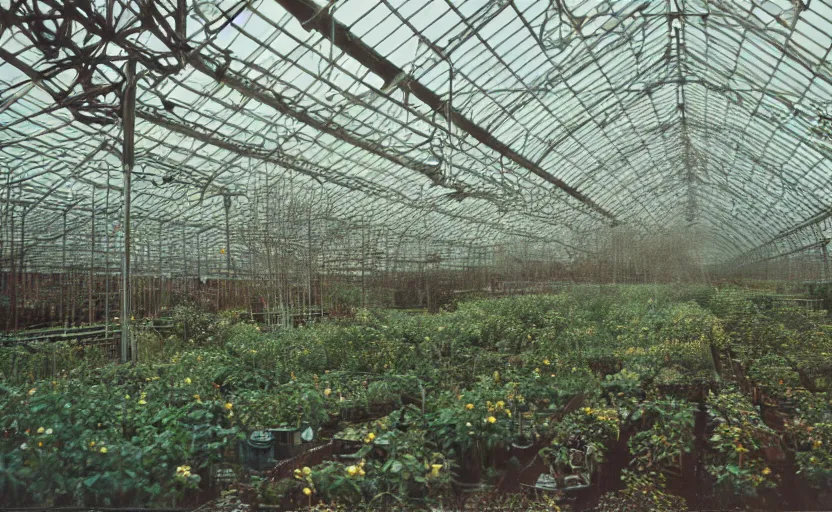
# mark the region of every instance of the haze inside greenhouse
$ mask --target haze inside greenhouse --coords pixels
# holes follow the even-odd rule
[[[7,272],[121,272],[125,221],[125,171],[130,170],[130,254],[136,273],[166,277],[255,279],[277,272],[272,256],[293,259],[305,273],[348,277],[414,270],[460,270],[493,266],[507,255],[556,268],[567,279],[651,280],[644,271],[608,272],[610,246],[662,247],[639,255],[647,268],[675,246],[675,260],[695,260],[700,280],[710,273],[774,276],[788,259],[786,276],[825,277],[828,238],[830,49],[832,9],[827,2],[753,1],[403,1],[219,1],[158,3],[156,14],[142,11],[139,3],[97,2],[60,14],[49,26],[37,27],[23,13],[38,12],[33,1],[2,5],[12,20],[1,34],[2,134],[2,267]],[[126,90],[135,82],[135,105],[125,106]]]

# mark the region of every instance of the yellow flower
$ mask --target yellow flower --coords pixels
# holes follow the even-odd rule
[[[28,395],[30,396],[34,394],[37,390],[37,388],[33,388],[29,390]]]
[[[815,442],[814,440],[813,447],[816,449],[820,448],[823,444],[823,441],[821,440],[816,440]]]
[[[302,471],[303,475],[307,476],[311,475],[312,472],[311,468],[307,467],[303,467]]]
[[[312,496],[310,495],[313,494],[313,491],[308,487],[305,487],[303,490],[304,495],[308,496]]]
[[[145,400],[141,399],[137,402],[139,406],[140,405],[146,405],[147,402]]]
[[[186,385],[190,385],[192,382],[192,380],[188,377],[187,376],[184,380],[184,382]]]
[[[326,388],[324,391],[324,395],[327,397],[329,397],[330,396],[332,392],[331,388]]]
[[[358,471],[358,475],[363,477],[364,476],[367,474],[363,468],[359,468]]]
[[[440,470],[444,467],[440,464],[432,464],[431,467],[431,471],[430,476],[432,477],[436,477],[440,476],[439,474]]]
[[[45,431],[44,427],[39,427],[37,430],[37,434],[43,434]]]
[[[202,403],[201,398],[199,394],[194,394],[193,397],[198,403]]]
[[[498,401],[496,404],[496,406],[499,410],[500,409],[504,408],[505,404],[506,403],[502,401]]]
[[[763,475],[768,475],[772,472],[770,468],[767,467],[763,469],[762,472]]]
[[[130,400],[130,395],[128,394],[126,394],[124,398],[126,399],[124,400]]]
[[[43,447],[43,442],[38,442],[38,447]]]
[[[370,432],[372,433],[367,434],[369,435],[367,436],[370,441],[373,441],[375,438],[376,437],[374,433]]]
[[[474,404],[470,403],[469,403],[464,407],[468,410],[473,410],[474,408]]]
[[[550,361],[548,359],[544,359],[543,362],[544,365],[548,366],[550,365]]]
[[[233,408],[233,404],[229,402],[227,402],[226,404],[225,402],[224,408],[227,410],[231,410]]]
[[[349,476],[353,477],[354,476],[359,473],[359,469],[356,465],[352,465],[348,467],[347,466],[346,470]]]
[[[487,418],[487,422],[491,424],[494,424],[497,420],[494,416],[490,416]]]
[[[89,444],[89,447],[93,447],[97,444],[96,443],[95,441],[91,441]]]
[[[506,410],[506,413],[509,418],[513,417],[512,416],[512,414],[510,410]]]
[[[106,447],[101,447],[99,451],[101,452],[99,453],[105,454],[109,451],[108,450]]]

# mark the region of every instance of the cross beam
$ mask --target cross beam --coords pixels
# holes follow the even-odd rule
[[[379,76],[385,81],[385,89],[393,85],[406,89],[426,105],[481,143],[560,189],[615,225],[620,223],[614,214],[603,208],[583,193],[548,172],[538,165],[516,152],[493,136],[488,130],[480,126],[453,108],[437,94],[366,44],[346,26],[333,18],[327,9],[316,5],[313,0],[275,0],[308,31],[313,29],[337,47]]]

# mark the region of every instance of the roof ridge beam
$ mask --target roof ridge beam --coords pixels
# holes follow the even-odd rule
[[[318,6],[311,0],[274,0],[279,4],[300,23],[306,31],[315,30],[334,45],[384,80],[386,86],[396,86],[405,88],[431,109],[486,146],[560,189],[592,210],[609,220],[614,225],[621,223],[614,214],[605,209],[581,192],[548,172],[494,137],[491,133],[463,115],[452,107],[437,94],[366,44],[346,26],[332,17],[327,8]]]

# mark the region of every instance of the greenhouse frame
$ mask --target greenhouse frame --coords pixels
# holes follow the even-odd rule
[[[685,300],[725,305],[728,286],[757,307],[785,307],[820,316],[832,298],[828,252],[832,221],[832,1],[809,0],[0,0],[0,350],[60,340],[103,351],[102,362],[142,364],[144,337],[173,331],[185,341],[196,339],[196,315],[181,325],[176,313],[183,305],[220,318],[225,311],[270,333],[358,319],[374,311],[397,309],[420,315],[453,315],[469,301],[524,301],[516,295],[577,297],[582,312],[585,289],[616,291],[622,301],[641,300],[637,287],[692,290]],[[711,308],[728,332],[731,323]]]

